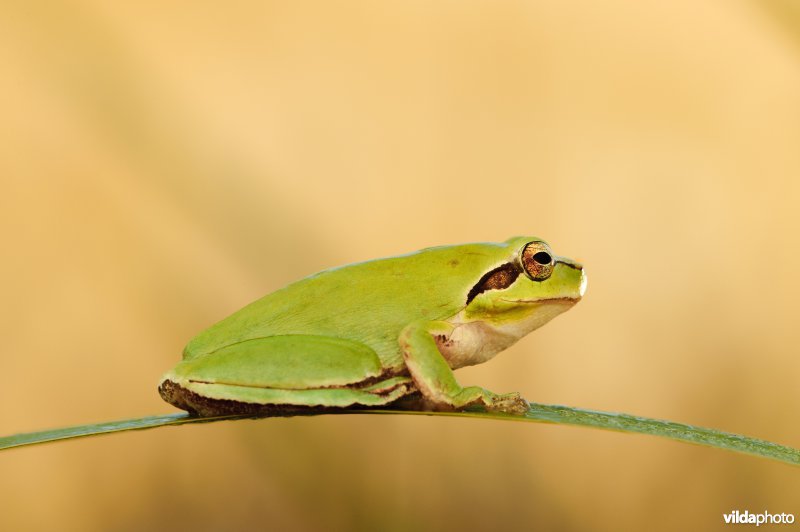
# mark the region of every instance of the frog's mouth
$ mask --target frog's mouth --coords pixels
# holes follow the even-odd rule
[[[502,298],[499,300],[506,302],[516,304],[538,304],[536,303],[544,304],[557,303],[574,304],[581,300],[581,296],[575,297],[561,296],[563,297],[558,297],[538,299],[530,300],[532,299],[512,299]]]
[[[574,304],[581,300],[586,291],[588,281],[586,275],[581,268],[582,273],[577,295],[568,295],[549,298],[533,299],[517,299],[501,298],[499,299],[505,302],[515,304],[528,304],[543,303],[541,304],[557,303]]]

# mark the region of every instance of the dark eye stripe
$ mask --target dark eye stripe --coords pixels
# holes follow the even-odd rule
[[[503,289],[509,287],[517,278],[520,272],[514,264],[506,263],[486,273],[470,291],[468,294],[466,304],[469,304],[476,296],[485,291],[496,289]]]

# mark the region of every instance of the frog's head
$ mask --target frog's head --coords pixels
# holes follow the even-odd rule
[[[582,298],[586,288],[587,279],[581,264],[563,257],[556,256],[546,242],[534,237],[515,237],[505,242],[509,254],[506,261],[485,273],[469,292],[463,316],[470,321],[481,321],[494,327],[506,330],[515,336],[527,334],[573,306]]]

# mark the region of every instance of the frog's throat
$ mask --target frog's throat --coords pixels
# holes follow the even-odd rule
[[[449,335],[437,338],[437,343],[440,351],[453,369],[484,363],[515,343],[524,336],[545,324],[577,303],[580,298],[560,297],[533,301],[529,303],[541,303],[538,307],[519,306],[520,309],[531,309],[522,316],[516,316],[520,319],[500,319],[494,320],[489,317],[470,319],[461,314],[450,322],[454,329]]]

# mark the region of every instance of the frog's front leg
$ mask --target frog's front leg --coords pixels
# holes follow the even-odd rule
[[[453,372],[437,346],[434,336],[441,335],[449,336],[455,327],[444,321],[422,321],[413,323],[404,328],[400,335],[399,340],[405,363],[415,384],[426,399],[439,407],[460,409],[473,404],[482,404],[487,410],[518,414],[528,411],[528,403],[518,393],[498,394],[476,386],[461,387],[454,377]]]

